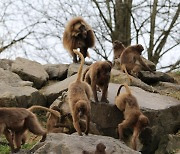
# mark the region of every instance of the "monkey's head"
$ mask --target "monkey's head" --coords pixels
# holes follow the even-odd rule
[[[148,126],[149,124],[149,120],[145,115],[141,114],[139,117],[140,124],[142,129]]]
[[[96,146],[96,151],[99,152],[105,152],[106,146],[102,143],[98,143]]]
[[[72,36],[79,37],[85,39],[87,37],[87,33],[88,31],[85,24],[83,22],[79,21],[73,25],[72,32]]]
[[[101,69],[101,73],[105,75],[106,76],[110,76],[110,74],[112,67],[112,62],[108,60],[106,61],[104,61],[104,62]]]
[[[114,50],[118,49],[125,48],[123,44],[121,44],[123,43],[117,40],[116,39],[113,43],[113,48]]]
[[[142,45],[141,44],[137,44],[136,46],[135,44],[135,49],[141,54],[144,49]]]

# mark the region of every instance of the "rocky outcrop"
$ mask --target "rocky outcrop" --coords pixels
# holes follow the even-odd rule
[[[45,84],[49,77],[46,71],[45,71],[43,66],[39,63],[34,61],[32,61],[22,58],[18,57],[20,58],[16,58],[16,59],[12,64],[12,68],[11,66],[12,71],[18,74],[22,79],[26,81],[26,80],[29,81],[33,82],[34,84],[33,86],[39,89],[40,88]]]
[[[63,79],[67,78],[67,73],[69,66],[68,64],[46,64],[45,66],[44,64],[44,69],[45,69],[49,76],[49,80],[65,80]]]
[[[154,74],[148,71],[140,71],[139,75],[138,76],[142,81],[148,84],[151,84],[156,83],[160,81],[165,82],[170,82],[174,83],[175,82],[174,78],[165,73],[159,72],[155,72]]]
[[[7,106],[28,107],[32,105],[37,105],[48,106],[59,103],[59,99],[63,92],[67,91],[69,84],[76,79],[77,75],[75,74],[79,68],[79,64],[75,64],[68,65],[64,64],[52,65],[44,65],[21,58],[17,58],[15,61],[4,60],[0,60],[0,106]],[[147,115],[150,120],[150,127],[140,134],[140,142],[137,150],[141,150],[145,154],[151,154],[163,151],[163,147],[168,146],[169,148],[165,151],[171,151],[177,147],[172,146],[170,147],[171,143],[174,143],[176,139],[170,139],[169,134],[173,136],[180,128],[180,101],[171,97],[154,93],[160,90],[155,87],[151,86],[139,79],[132,77],[133,81],[129,84],[133,94],[135,95],[144,114]],[[102,102],[92,102],[91,109],[91,116],[92,124],[96,124],[91,128],[96,128],[98,133],[115,138],[118,138],[117,131],[117,126],[123,119],[123,114],[118,110],[114,104],[114,99],[120,84],[129,82],[126,75],[118,70],[112,69],[111,76],[111,82],[115,82],[109,84],[108,95],[109,104]],[[48,135],[47,142],[38,144],[35,151],[39,153],[41,152],[47,151],[47,153],[68,150],[65,152],[71,152],[71,148],[78,152],[79,149],[84,150],[89,150],[91,153],[95,148],[96,142],[102,139],[107,148],[106,150],[113,149],[119,153],[123,152],[128,144],[128,139],[132,134],[132,130],[128,128],[125,132],[125,136],[127,136],[127,140],[125,140],[126,145],[118,140],[98,135],[86,136],[81,137],[72,135],[73,140],[70,135],[60,134],[52,134]],[[163,78],[155,80],[164,88],[169,87],[179,92],[179,84],[169,83],[174,80],[170,77],[168,80]],[[69,112],[68,104],[60,106],[64,111]],[[87,149],[84,149],[79,140],[82,140],[82,145],[86,145]],[[134,151],[127,151],[123,153],[134,153]],[[71,147],[72,141],[76,143]],[[102,94],[98,92],[98,98]],[[149,75],[148,80],[152,80]],[[168,138],[168,142],[163,141]],[[122,92],[125,90],[122,87]],[[162,80],[164,82],[158,82]],[[79,143],[76,144],[77,140]]]
[[[102,143],[106,146],[106,150],[105,148],[107,154],[140,154],[139,152],[135,151],[128,147],[124,144],[118,140],[115,139],[111,137],[93,135],[89,134],[88,136],[78,136],[77,134],[69,135],[59,133],[57,134],[53,134],[53,133],[48,135],[46,140],[44,143],[40,143],[34,146],[31,150],[34,154],[41,154],[46,153],[61,154],[59,153],[66,154],[82,154],[83,151],[94,152],[98,143]]]
[[[7,107],[19,106],[20,107],[28,107],[34,105],[39,105],[46,106],[46,100],[44,96],[36,89],[32,87],[31,87],[33,83],[29,81],[24,81],[16,74],[10,71],[0,68],[0,106]]]

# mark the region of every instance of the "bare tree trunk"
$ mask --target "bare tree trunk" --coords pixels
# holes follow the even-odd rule
[[[150,29],[150,37],[149,42],[148,55],[148,59],[152,61],[153,57],[153,52],[154,44],[154,40],[155,26],[156,16],[157,12],[157,8],[158,0],[154,0],[153,5],[153,6],[151,14]]]
[[[131,43],[131,14],[132,0],[116,0],[115,11],[115,29],[112,36],[112,40],[118,40],[122,42],[125,46],[129,46]]]

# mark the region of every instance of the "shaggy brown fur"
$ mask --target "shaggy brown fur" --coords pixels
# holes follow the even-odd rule
[[[87,55],[88,57],[89,55],[87,49],[93,47],[95,43],[95,38],[94,33],[91,27],[86,23],[82,17],[76,17],[72,19],[67,23],[64,33],[63,38],[63,42],[64,48],[66,48],[72,56],[73,58],[73,62],[76,63],[77,63],[77,57],[73,50],[74,49],[80,48],[80,51],[83,55],[85,59]]]
[[[91,89],[87,83],[81,80],[82,69],[84,64],[84,58],[82,54],[76,50],[74,50],[75,54],[79,55],[79,56],[81,59],[81,65],[80,65],[76,81],[75,81],[69,85],[68,90],[69,105],[70,107],[71,113],[72,115],[74,128],[75,128],[79,135],[82,135],[81,128],[80,130],[79,120],[81,116],[85,116],[86,120],[86,128],[85,133],[87,136],[89,132],[90,114],[91,107],[90,102],[90,98],[92,94],[92,93]]]
[[[41,109],[46,110],[57,116],[59,116],[61,115],[57,112],[53,110],[49,109],[45,107],[39,106],[33,106],[27,109],[23,108],[5,108],[7,107],[0,108],[0,135],[3,133],[8,141],[12,152],[17,152],[19,151],[21,147],[21,143],[24,144],[26,140],[26,136],[25,134],[26,130],[28,130],[33,133],[33,134],[42,136],[41,142],[42,140],[43,142],[46,138],[46,131],[44,130],[43,129],[39,123],[37,118],[31,111],[35,110],[36,109]],[[13,142],[15,140],[16,147],[15,149],[14,144]]]
[[[128,75],[130,74],[135,77],[138,77],[138,73],[142,70],[142,67],[146,68],[148,70],[153,73],[155,73],[145,64],[140,55],[141,55],[141,54],[144,49],[142,45],[138,44],[136,45],[130,46],[125,49],[122,53],[120,57],[120,62],[121,70],[125,72],[128,76],[131,81],[131,77]]]
[[[110,79],[110,75],[112,66],[112,63],[109,61],[99,61],[92,64],[84,71],[83,76],[83,80],[85,80],[91,87],[93,92],[94,98],[95,101],[98,102],[97,91],[96,87],[97,88],[98,87],[102,90],[102,94],[101,101],[104,102],[108,102],[107,97],[108,87]]]
[[[123,122],[118,125],[119,139],[122,139],[123,137],[123,130],[128,127],[132,127],[133,129],[133,134],[131,142],[132,146],[133,149],[136,150],[136,140],[139,135],[139,134],[143,128],[144,129],[149,123],[149,122],[148,118],[144,115],[143,114],[140,110],[139,106],[135,97],[135,96],[132,95],[130,90],[128,86],[126,84],[122,85],[121,85],[118,90],[117,95],[115,99],[115,103],[118,109],[124,112],[124,118]],[[126,88],[126,92],[121,94],[120,95],[120,91],[123,86]]]

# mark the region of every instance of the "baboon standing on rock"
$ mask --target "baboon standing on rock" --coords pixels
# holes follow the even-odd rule
[[[124,120],[118,126],[119,139],[123,139],[123,130],[128,127],[134,128],[133,129],[133,134],[132,138],[131,143],[133,149],[136,150],[136,140],[139,135],[139,134],[143,128],[144,129],[149,123],[149,121],[148,119],[140,110],[139,106],[135,97],[135,96],[132,95],[130,90],[128,86],[125,84],[123,85],[121,85],[118,90],[117,95],[115,99],[115,103],[117,107],[119,110],[123,111],[124,116]],[[120,91],[123,86],[126,88],[126,92],[120,94]]]
[[[112,66],[112,63],[109,61],[98,61],[92,64],[84,71],[83,76],[83,80],[87,82],[91,87],[93,92],[94,98],[95,101],[98,102],[97,91],[97,87],[101,89],[102,90],[102,94],[101,101],[104,102],[108,102],[107,97],[108,87],[110,79],[110,75]]]
[[[74,50],[74,53],[78,55],[80,57],[81,61],[81,62],[77,76],[77,77],[76,81],[75,81],[69,85],[68,89],[68,93],[69,103],[70,108],[73,120],[73,123],[74,127],[78,133],[78,134],[82,136],[82,134],[79,123],[79,120],[81,116],[85,116],[86,120],[86,127],[85,134],[88,135],[89,131],[90,116],[91,108],[90,102],[90,98],[92,94],[92,92],[90,86],[85,82],[81,80],[81,76],[84,63],[84,58],[82,54],[76,50]]]
[[[75,17],[69,21],[66,26],[65,29],[63,37],[63,44],[65,49],[67,49],[73,58],[73,62],[76,63],[77,63],[77,57],[73,50],[74,49],[80,48],[80,52],[82,53],[84,58],[87,58],[85,57],[89,56],[88,49],[89,48],[93,47],[95,43],[95,38],[94,33],[91,27],[86,23],[82,17]]]

